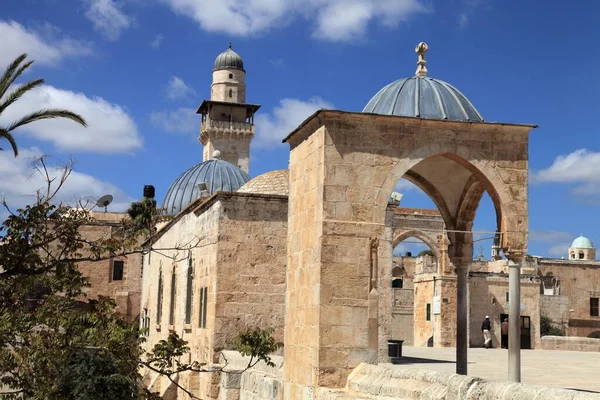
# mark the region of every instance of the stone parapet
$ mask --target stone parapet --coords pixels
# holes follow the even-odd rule
[[[579,351],[586,352],[600,352],[600,339],[592,338],[573,337],[551,336],[543,336],[541,339],[541,348],[544,350]]]
[[[373,365],[362,363],[349,375],[346,390],[346,397],[322,397],[326,398],[360,398],[395,399],[457,400],[462,399],[495,400],[540,400],[544,399],[565,400],[599,400],[600,394],[586,393],[563,389],[535,386],[509,382],[490,381],[475,377],[443,373],[419,369],[397,369],[389,366]]]

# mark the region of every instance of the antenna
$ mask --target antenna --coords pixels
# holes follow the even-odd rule
[[[109,194],[101,197],[97,200],[96,205],[100,207],[104,207],[105,212],[107,212],[107,207],[113,200],[113,196]]]

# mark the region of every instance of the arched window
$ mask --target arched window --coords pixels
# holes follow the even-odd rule
[[[571,253],[571,259],[575,259],[576,257],[575,258],[575,253]]]
[[[584,254],[585,253],[581,252],[579,254],[579,259],[584,259]]]
[[[229,79],[232,79],[233,78],[233,74],[231,72],[229,75]]]
[[[176,291],[176,273],[175,266],[174,264],[172,268],[171,283],[170,303],[169,318],[169,325],[174,325],[174,313],[175,309]]]
[[[185,320],[186,325],[191,323],[191,317],[192,313],[191,313],[193,294],[193,280],[194,276],[193,271],[193,260],[191,256],[188,260],[187,279],[186,297]]]
[[[232,89],[229,89],[229,96],[231,99],[232,95]]]
[[[163,287],[163,283],[162,266],[159,270],[159,279],[158,283],[157,300],[157,306],[156,323],[159,324],[161,323],[162,313],[162,309]]]

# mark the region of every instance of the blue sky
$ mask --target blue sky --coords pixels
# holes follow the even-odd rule
[[[43,122],[15,134],[23,154],[16,160],[7,152],[0,153],[0,193],[13,205],[23,205],[41,183],[29,171],[28,160],[35,155],[50,154],[55,162],[73,157],[77,169],[62,197],[95,197],[112,192],[117,210],[141,195],[143,184],[154,184],[160,201],[171,182],[182,172],[202,159],[202,146],[198,143],[199,117],[193,112],[209,94],[213,59],[232,42],[234,50],[243,57],[247,74],[247,101],[263,105],[257,116],[257,134],[252,147],[251,175],[287,167],[288,147],[279,140],[311,113],[322,106],[358,112],[381,87],[397,79],[415,74],[415,45],[422,40],[430,44],[427,56],[429,75],[452,83],[470,99],[487,121],[537,123],[541,128],[532,131],[530,145],[530,210],[530,253],[551,256],[563,256],[571,240],[580,234],[593,238],[597,237],[600,192],[600,138],[597,120],[600,109],[600,53],[596,49],[600,34],[596,27],[600,4],[587,2],[585,10],[556,1],[428,0],[140,0],[4,0],[0,22],[0,65],[5,65],[24,51],[37,61],[24,79],[44,77],[48,85],[24,98],[12,113],[48,106],[67,107],[84,115],[91,126],[84,130],[66,121]],[[480,207],[473,230],[494,230],[494,214],[490,199],[485,198]],[[433,207],[432,202],[415,187],[402,185],[404,207]],[[11,118],[11,114],[0,117],[0,124]],[[491,242],[483,241],[486,256]]]

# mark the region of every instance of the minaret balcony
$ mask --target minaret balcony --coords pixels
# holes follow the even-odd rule
[[[254,124],[246,122],[220,121],[206,119],[202,124],[202,132],[207,130],[226,131],[230,131],[244,133],[254,133]]]

